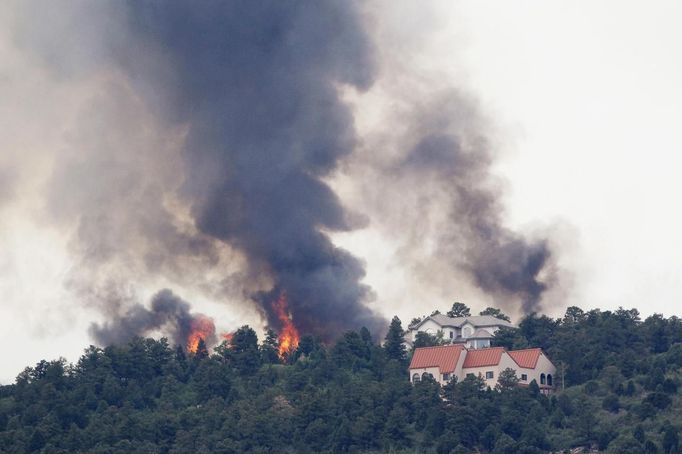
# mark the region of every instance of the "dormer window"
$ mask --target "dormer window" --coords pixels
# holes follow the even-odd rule
[[[462,337],[467,338],[471,336],[472,334],[472,328],[470,327],[464,327],[462,330]]]

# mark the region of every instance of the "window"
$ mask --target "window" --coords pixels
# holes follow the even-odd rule
[[[527,381],[527,374],[521,374],[521,381]]]
[[[450,339],[453,339],[454,335],[453,331],[450,331],[449,334]]]
[[[474,341],[474,348],[476,348],[476,349],[489,347],[490,345],[488,340],[478,340]]]
[[[422,375],[422,378],[423,380],[429,378],[433,378],[433,377],[430,373],[426,372],[425,371]]]
[[[444,373],[443,376],[443,381],[448,382],[450,379],[450,374],[448,373]]]
[[[415,373],[412,378],[413,383],[419,383],[420,381],[420,375],[417,373]]]
[[[553,386],[553,378],[551,374],[548,374],[547,377],[547,383],[549,386]]]
[[[485,378],[488,379],[492,379],[494,378],[494,374],[493,371],[487,371],[486,374]]]
[[[464,327],[462,331],[462,337],[467,338],[471,336],[472,334],[472,329],[469,327]]]
[[[540,380],[541,384],[546,384],[546,378],[544,372],[542,375],[541,373]]]

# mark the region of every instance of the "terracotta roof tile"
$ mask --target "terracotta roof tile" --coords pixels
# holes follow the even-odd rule
[[[438,367],[441,374],[454,372],[461,353],[464,349],[462,345],[448,345],[444,346],[417,348],[414,353],[409,368],[411,369],[433,367]]]
[[[496,365],[500,364],[501,356],[504,351],[504,347],[495,347],[491,348],[487,348],[468,351],[462,368],[472,368]]]
[[[535,368],[541,352],[541,348],[533,348],[531,349],[517,350],[508,352],[511,358],[521,367],[531,369]]]

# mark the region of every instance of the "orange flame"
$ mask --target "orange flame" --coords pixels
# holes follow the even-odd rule
[[[291,353],[298,347],[300,336],[298,331],[293,323],[291,315],[288,310],[286,293],[282,293],[278,299],[273,303],[273,307],[276,312],[278,318],[282,325],[282,328],[279,334],[279,357],[282,358],[287,354]]]
[[[228,333],[222,333],[221,336],[222,339],[227,342],[228,347],[229,347],[231,343],[234,336],[234,333],[230,332]]]
[[[212,319],[203,315],[197,315],[191,322],[190,334],[188,335],[186,347],[188,352],[195,353],[197,352],[200,340],[201,338],[205,341],[213,336],[215,332],[215,327]]]

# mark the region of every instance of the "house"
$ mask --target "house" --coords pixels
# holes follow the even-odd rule
[[[442,385],[446,384],[455,377],[460,381],[469,375],[480,376],[490,388],[494,388],[497,384],[501,372],[509,367],[514,370],[521,386],[529,385],[534,379],[543,393],[549,393],[554,387],[556,373],[557,369],[540,348],[536,348],[508,351],[501,347],[474,349],[467,349],[462,343],[443,346],[416,348],[409,367],[409,376],[412,383],[418,382],[426,376],[431,376]]]
[[[449,340],[452,344],[462,344],[471,349],[486,348],[491,346],[491,342],[495,332],[501,328],[514,327],[511,323],[506,321],[489,315],[484,315],[452,318],[442,314],[436,314],[425,318],[418,323],[410,326],[406,338],[406,342],[410,347],[415,340],[418,332],[425,332],[429,334],[436,335],[442,330],[444,340]]]

